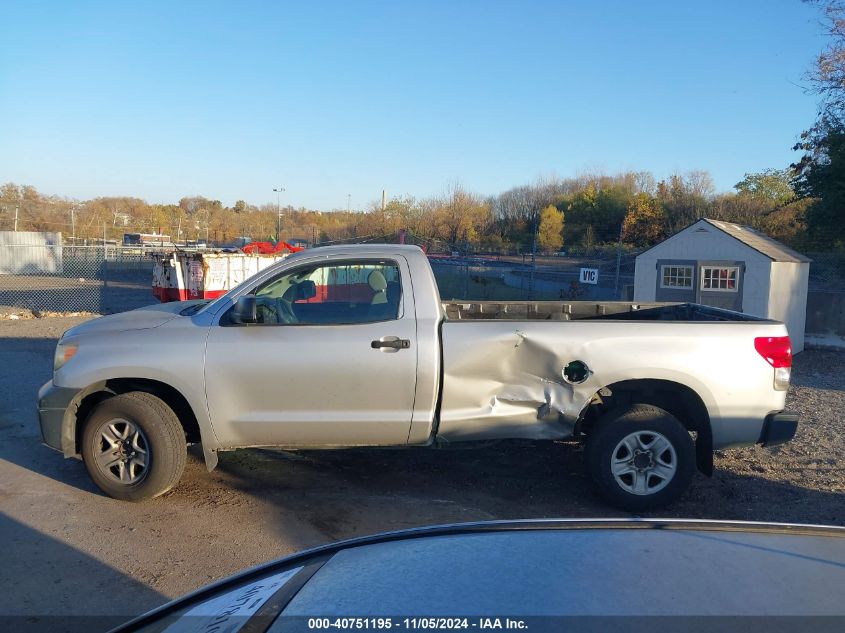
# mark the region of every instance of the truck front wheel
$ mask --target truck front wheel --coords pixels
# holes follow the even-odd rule
[[[613,412],[598,422],[588,438],[586,453],[588,469],[601,495],[612,504],[627,511],[636,512],[664,506],[676,500],[689,486],[695,470],[695,447],[689,432],[673,415],[655,406],[638,404],[622,411]]]
[[[138,501],[149,499],[165,493],[179,481],[185,467],[187,448],[183,429],[173,410],[157,396],[143,392],[129,392],[112,397],[98,405],[88,418],[83,429],[81,453],[89,474],[98,487],[109,496],[119,500]]]

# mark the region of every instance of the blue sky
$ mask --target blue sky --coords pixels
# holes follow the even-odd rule
[[[389,195],[433,196],[454,182],[488,195],[547,175],[568,176],[587,171],[649,170],[660,178],[678,170],[708,169],[720,190],[729,190],[746,172],[787,165],[796,158],[790,147],[815,118],[815,98],[802,90],[802,76],[824,44],[817,11],[796,0],[667,2],[495,2],[491,1],[395,2],[50,2],[2,0],[3,36],[0,40],[0,182],[30,183],[46,193],[85,198],[101,195],[133,195],[158,203],[198,194],[231,204],[240,197],[256,204],[275,201],[274,187],[285,186],[284,203],[313,208],[345,208],[347,193],[360,209],[386,189]]]

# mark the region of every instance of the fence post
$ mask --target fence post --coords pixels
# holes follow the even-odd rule
[[[104,241],[103,258],[103,288],[100,299],[99,313],[104,313],[104,307],[108,290],[108,275],[109,277],[108,261],[106,247]]]
[[[537,240],[538,216],[536,213],[535,215],[533,233],[531,259],[531,268],[528,287],[528,299],[530,302],[533,298],[534,284],[534,278],[536,270],[536,252]]]
[[[521,253],[522,259],[522,265],[520,269],[520,295],[523,299],[526,296],[525,281],[524,271],[525,267],[525,253]]]
[[[617,247],[616,270],[615,274],[614,293],[614,299],[619,301],[619,283],[621,259],[622,239],[623,237],[624,221],[620,227],[619,238]]]

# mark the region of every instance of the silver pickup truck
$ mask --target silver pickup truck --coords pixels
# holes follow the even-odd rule
[[[133,501],[159,496],[177,483],[185,465],[187,443],[201,443],[209,471],[216,466],[219,452],[243,447],[274,446],[295,449],[373,446],[422,446],[498,438],[586,441],[586,464],[599,492],[613,504],[633,512],[667,504],[687,489],[696,468],[711,475],[713,450],[760,443],[767,447],[790,440],[796,431],[797,416],[783,412],[792,358],[786,327],[781,323],[698,305],[572,302],[442,302],[427,256],[415,246],[361,245],[308,249],[270,267],[214,301],[169,303],[98,318],[68,330],[57,344],[53,378],[37,394],[43,442],[70,457],[81,456],[93,480],[108,496]]]

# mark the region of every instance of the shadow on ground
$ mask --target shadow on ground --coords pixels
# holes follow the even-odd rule
[[[0,513],[0,540],[4,545],[0,560],[0,586],[5,588],[0,594],[0,627],[7,631],[36,632],[77,632],[82,633],[106,631],[127,620],[133,615],[162,603],[166,599],[157,592],[83,552],[62,542],[60,529],[53,535],[46,535]],[[33,573],[31,562],[34,558],[46,558],[50,560],[55,573],[47,574]],[[80,614],[78,604],[89,605],[86,613]],[[132,597],[129,601],[112,599],[116,595]]]
[[[253,449],[224,454],[221,461],[222,482],[273,504],[277,508],[278,529],[282,530],[285,516],[301,516],[320,529],[331,540],[375,532],[437,523],[491,519],[537,518],[569,518],[630,516],[607,505],[597,498],[583,467],[583,451],[577,444],[563,443],[507,442],[475,449],[455,450],[412,449],[291,452]],[[713,478],[697,475],[690,490],[676,504],[646,516],[738,520],[801,522],[845,525],[845,495],[800,487],[792,484],[719,469]]]

